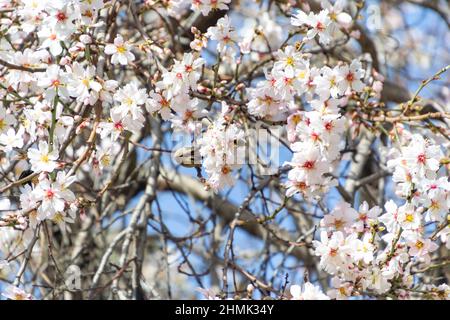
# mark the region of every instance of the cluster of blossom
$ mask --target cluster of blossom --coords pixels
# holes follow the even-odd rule
[[[230,123],[228,115],[232,108],[228,107],[225,103],[222,106],[222,116],[209,126],[207,130],[198,141],[199,152],[203,159],[203,166],[208,176],[207,184],[214,190],[220,189],[227,185],[230,186],[234,184],[233,174],[233,170],[240,168],[245,162],[245,134],[238,124]]]
[[[301,10],[291,18],[292,25],[301,27],[305,26],[307,29],[306,39],[310,41],[314,39],[317,36],[320,43],[327,46],[332,40],[333,36],[340,27],[345,28],[351,27],[352,18],[349,14],[343,11],[345,8],[346,0],[339,0],[332,4],[328,0],[324,0],[320,3],[323,9],[317,14],[310,12],[307,14]]]
[[[217,42],[217,51],[225,61],[230,62],[235,61],[236,47],[240,39],[231,23],[230,18],[226,15],[217,21],[216,26],[209,27],[205,36],[209,39]],[[247,52],[241,50],[243,54]]]
[[[393,176],[393,180],[396,184],[396,193],[399,197],[410,200],[409,203],[417,208],[417,212],[421,206],[426,222],[434,222],[443,223],[447,218],[447,214],[450,207],[450,199],[449,194],[450,188],[450,184],[447,176],[438,177],[438,172],[441,166],[440,162],[444,157],[440,146],[436,145],[430,140],[425,138],[419,134],[406,134],[403,129],[403,144],[400,149],[392,149],[391,156],[395,158],[387,162],[388,168],[394,169]]]
[[[333,162],[339,157],[339,145],[340,135],[344,130],[344,119],[339,115],[338,108],[342,98],[349,94],[361,92],[365,86],[361,80],[364,74],[361,63],[357,60],[353,61],[350,65],[341,64],[331,68],[327,66],[320,68],[310,66],[310,56],[302,53],[293,46],[289,45],[277,52],[277,59],[270,73],[266,72],[266,80],[258,83],[256,88],[247,89],[250,98],[247,107],[249,114],[265,120],[276,121],[287,121],[289,139],[292,144],[292,148],[295,153],[291,164],[295,168],[289,173],[288,196],[300,191],[307,196],[315,195],[325,191],[325,187],[333,186],[331,177],[326,176],[333,168]],[[217,42],[217,51],[222,58],[234,61],[238,44],[241,54],[248,54],[250,42],[246,43],[245,39],[241,42],[232,26],[229,18],[226,16],[218,20],[216,26],[209,28],[205,36],[194,29],[195,39],[191,44],[191,48],[198,51],[205,47],[208,39],[212,40]],[[333,30],[339,26],[348,25],[351,21],[351,17],[343,11],[343,2],[339,1],[332,5],[324,0],[322,13],[318,17],[326,17],[327,21],[323,23],[324,27]],[[294,100],[303,95],[310,104],[314,111],[299,111]],[[318,19],[312,12],[305,21],[312,24],[311,19]],[[294,25],[301,25],[301,19],[298,17],[292,21]],[[315,35],[308,34],[304,41],[312,40]],[[157,110],[162,109],[158,105]]]
[[[185,54],[183,61],[176,61],[170,70],[163,73],[163,80],[157,83],[155,91],[149,93],[134,82],[119,88],[118,81],[105,79],[91,63],[87,55],[94,40],[84,31],[88,28],[101,27],[101,23],[93,25],[95,13],[104,7],[103,1],[80,2],[76,1],[44,1],[39,3],[24,1],[10,15],[11,19],[18,17],[21,29],[16,33],[9,31],[10,41],[0,41],[0,58],[17,67],[9,68],[4,77],[7,90],[1,90],[2,95],[28,102],[18,108],[13,104],[0,104],[0,151],[5,152],[8,159],[21,159],[15,170],[31,170],[39,175],[39,179],[22,187],[20,191],[20,211],[2,217],[2,223],[22,228],[30,225],[34,227],[43,219],[51,219],[64,226],[73,219],[76,206],[75,195],[68,189],[74,180],[75,176],[67,177],[62,169],[66,163],[59,161],[59,150],[69,130],[79,118],[66,115],[65,106],[75,100],[82,105],[94,105],[100,102],[109,112],[110,119],[101,119],[97,129],[102,139],[91,158],[95,173],[109,166],[117,146],[115,142],[124,131],[137,132],[145,124],[144,107],[150,112],[159,112],[163,119],[171,121],[175,129],[193,132],[199,128],[198,120],[201,115],[197,99],[191,99],[187,92],[196,88],[200,75],[199,70],[205,61],[191,54]],[[113,42],[104,44],[104,53],[109,56],[111,64],[129,65],[134,62],[133,46],[118,34]],[[11,46],[22,41],[24,34],[37,32],[41,44],[37,50],[28,48],[20,52]],[[76,157],[86,150],[87,145],[77,150],[68,145],[66,155]],[[75,127],[78,134],[93,123],[87,118]],[[24,159],[22,148],[29,148]]]
[[[324,192],[330,187],[335,186],[335,181],[331,176],[327,176],[335,167],[334,161],[339,158],[340,142],[340,135],[344,130],[345,120],[340,116],[338,112],[327,106],[324,108],[325,113],[317,110],[309,111],[299,111],[288,117],[288,130],[290,130],[291,143],[291,148],[294,153],[292,159],[289,163],[292,167],[288,174],[288,178],[286,195],[289,196],[299,193],[308,198],[318,195]]]
[[[63,231],[66,229],[66,223],[73,223],[77,209],[77,203],[74,193],[67,188],[76,180],[74,176],[67,177],[65,173],[61,171],[56,175],[55,181],[52,181],[47,173],[42,173],[37,184],[27,184],[20,188],[20,210],[13,210],[11,204],[9,207],[10,211],[2,216],[0,222],[0,226],[10,226],[20,230],[26,230],[29,226],[34,229],[41,221],[50,220],[59,225]]]
[[[349,64],[340,64],[334,67],[324,66],[320,68],[311,65],[310,56],[302,53],[296,47],[287,45],[284,49],[277,50],[277,59],[270,73],[266,71],[266,80],[259,82],[256,87],[248,90],[250,98],[248,105],[248,112],[252,115],[269,121],[283,121],[287,118],[288,138],[294,153],[292,160],[289,164],[294,168],[288,173],[287,195],[291,196],[299,192],[308,197],[319,195],[334,184],[329,174],[334,168],[333,162],[338,159],[340,146],[341,135],[345,128],[345,120],[340,116],[338,106],[345,103],[345,97],[363,91],[364,87],[362,80],[365,72],[360,61],[355,60]],[[324,42],[329,34],[327,30],[335,28],[338,16],[347,23],[351,23],[351,17],[342,11],[342,4],[339,0],[333,7],[327,2],[322,3],[325,9],[318,14],[311,13],[307,16],[304,12],[300,12],[292,20],[292,25],[299,26],[305,24],[311,27],[303,41],[307,42],[319,34],[319,41]],[[303,98],[310,106],[311,111],[298,110],[295,98]]]
[[[56,0],[52,1],[44,0],[42,1],[19,1],[19,7],[16,12],[20,22],[20,29],[9,33],[13,34],[17,31],[16,37],[21,38],[22,32],[28,34],[36,32],[41,41],[41,46],[43,49],[48,48],[52,55],[57,56],[62,54],[64,47],[69,46],[70,38],[80,27],[88,27],[94,25],[96,13],[105,6],[103,0],[84,1]]]
[[[185,53],[182,61],[175,60],[175,61],[170,71],[164,70],[161,81],[157,82],[155,91],[150,92],[150,95],[146,102],[146,107],[149,113],[159,113],[162,119],[171,121],[173,128],[191,133],[198,132],[200,125],[199,121],[204,113],[204,111],[199,105],[198,99],[189,97],[189,90],[197,90],[197,83],[200,77],[201,69],[205,62],[204,59],[198,57],[198,55],[190,53]]]
[[[7,212],[0,217],[0,227],[14,227],[13,232],[29,228],[32,232],[44,220],[55,221],[64,231],[67,223],[72,223],[78,210],[76,196],[70,189],[76,178],[72,171],[66,171],[64,160],[81,158],[87,147],[66,146],[63,160],[59,152],[71,128],[80,136],[84,128],[92,126],[93,119],[83,119],[65,108],[73,102],[83,107],[101,106],[105,112],[99,120],[97,131],[100,137],[86,166],[99,174],[109,166],[121,147],[116,141],[126,131],[137,134],[145,124],[145,111],[169,121],[174,129],[197,135],[201,130],[201,120],[207,112],[193,93],[205,94],[199,84],[205,62],[199,55],[209,40],[218,42],[216,49],[222,61],[238,63],[237,51],[243,56],[255,49],[257,35],[251,32],[241,40],[226,14],[204,33],[192,29],[195,38],[190,45],[194,53],[186,53],[166,69],[158,65],[161,73],[152,78],[158,80],[150,92],[134,81],[123,85],[103,74],[101,63],[95,65],[89,57],[93,48],[105,54],[109,64],[115,68],[134,66],[138,46],[125,40],[119,33],[110,44],[93,38],[93,29],[103,27],[96,17],[106,4],[103,0],[80,1],[76,0],[30,1],[22,0],[5,4],[5,8],[14,8],[3,13],[1,32],[9,37],[0,39],[0,59],[15,67],[8,68],[2,77],[0,111],[0,150],[8,160],[1,164],[3,170],[17,160],[14,175],[30,168],[38,177],[21,185],[17,210],[7,203]],[[379,207],[370,208],[364,202],[357,212],[347,203],[340,203],[322,221],[323,230],[320,240],[313,243],[323,269],[334,276],[331,283],[334,288],[326,295],[311,283],[290,288],[294,299],[346,298],[367,292],[382,295],[394,292],[396,296],[408,298],[415,285],[411,270],[419,264],[425,267],[430,264],[438,236],[450,249],[448,218],[450,185],[446,176],[438,177],[443,156],[439,147],[420,135],[408,135],[405,129],[399,150],[393,152],[387,167],[394,168],[393,181],[397,184],[396,195],[407,200],[400,208],[392,199],[386,203],[384,215]],[[270,121],[286,121],[288,138],[293,154],[287,184],[287,197],[299,193],[306,197],[319,196],[337,182],[331,177],[340,155],[340,142],[347,122],[338,110],[354,94],[363,93],[365,72],[360,60],[329,66],[313,66],[311,55],[302,53],[301,48],[316,41],[327,47],[340,31],[348,31],[353,18],[344,11],[345,1],[338,0],[332,4],[323,0],[320,13],[298,11],[292,18],[290,23],[306,32],[299,47],[287,45],[275,53],[276,60],[271,70],[265,72],[265,79],[246,91],[250,99],[244,109],[253,117]],[[245,161],[245,133],[233,117],[234,107],[223,102],[221,113],[195,143],[203,159],[202,165],[208,175],[207,185],[216,191],[234,183],[233,171],[239,169]],[[175,12],[190,5],[192,10],[208,16],[212,10],[227,10],[231,0],[169,1],[167,10]],[[450,291],[447,285],[436,287],[424,285],[422,289],[437,297],[448,297]],[[18,288],[11,286],[2,294],[9,299],[27,299],[32,297]],[[274,42],[281,44],[282,28],[275,24],[273,31],[266,31],[264,46],[273,32]],[[19,49],[31,34],[37,34],[36,48]],[[437,227],[444,226],[437,235],[429,236],[423,222]],[[16,235],[3,232],[0,241],[14,239]],[[220,96],[220,88],[213,88],[212,95]],[[297,103],[301,100],[306,107],[300,110]],[[264,21],[274,22],[267,16],[263,16]],[[382,90],[378,81],[378,93]]]
[[[63,171],[59,171],[54,181],[45,173],[40,175],[38,183],[33,187],[29,185],[25,185],[21,190],[20,200],[21,210],[29,213],[28,217],[30,226],[34,228],[42,221],[48,219],[58,224],[64,231],[66,227],[66,223],[73,223],[76,213],[78,209],[75,195],[69,188],[72,183],[77,179],[73,176],[68,176]]]
[[[83,104],[94,105],[99,99],[103,102],[111,102],[111,92],[117,85],[115,81],[105,81],[99,78],[94,66],[75,61],[79,57],[83,57],[92,39],[82,32],[87,28],[100,26],[94,24],[96,15],[104,6],[104,1],[98,0],[84,2],[54,0],[56,1],[18,1],[2,18],[2,38],[0,42],[0,58],[13,67],[7,69],[2,78],[4,84],[0,93],[4,98],[0,105],[0,151],[4,152],[7,160],[2,163],[3,170],[15,162],[14,172],[18,175],[29,168],[38,178],[21,185],[18,204],[10,207],[8,212],[1,217],[0,224],[9,226],[19,229],[34,228],[43,220],[52,220],[64,230],[66,222],[73,222],[77,208],[77,203],[74,193],[68,189],[75,180],[75,176],[63,170],[65,164],[59,158],[59,149],[65,138],[69,128],[74,125],[76,117],[67,115],[66,104],[75,100]],[[39,40],[36,49],[27,48],[18,50],[30,34],[37,36]],[[107,49],[107,54],[113,50]]]
[[[0,233],[0,278],[7,279],[16,266],[18,262],[6,260],[11,256],[17,256],[23,254],[31,243],[34,235],[34,229],[28,227],[27,217],[17,212],[16,207],[8,198],[0,198],[0,211],[4,213],[0,218],[0,227],[2,227]],[[25,292],[24,290],[12,285],[6,285],[0,295],[8,299],[19,300],[32,299],[31,295]],[[39,243],[36,243],[33,251],[31,254],[33,258],[40,255]],[[26,231],[22,229],[27,228]]]
[[[399,207],[392,199],[385,204],[385,213],[378,207],[371,208],[364,202],[356,212],[346,201],[339,204],[320,222],[325,229],[321,234],[320,240],[314,242],[315,254],[320,257],[320,267],[333,276],[332,285],[335,289],[328,291],[329,296],[336,299],[345,299],[351,296],[365,295],[393,296],[406,299],[414,296],[414,292],[421,292],[434,299],[450,299],[450,288],[444,284],[438,287],[422,283],[418,285],[412,269],[426,269],[432,261],[432,253],[437,250],[436,235],[425,228],[426,223],[432,223],[437,231],[444,227],[440,233],[442,242],[446,242],[448,232],[449,184],[447,176],[437,177],[443,155],[439,147],[418,134],[411,134],[403,130],[400,149],[392,152],[393,159],[388,161],[388,167],[395,168],[393,179],[396,185],[398,195],[406,199],[405,203]]]

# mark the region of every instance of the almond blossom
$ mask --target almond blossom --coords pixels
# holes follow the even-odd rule
[[[448,265],[450,190],[450,91],[446,87],[446,47],[440,36],[448,31],[441,3],[425,8],[415,1],[378,2],[336,0],[267,2],[218,0],[116,1],[90,0],[0,0],[0,281],[0,296],[5,299],[176,299],[180,298],[310,300],[379,299],[450,299],[445,269]],[[72,285],[65,280],[72,270],[76,279]],[[409,19],[411,12],[420,13],[421,19]]]
[[[50,151],[47,143],[43,141],[39,141],[38,148],[33,148],[29,149],[28,154],[27,154],[30,161],[32,170],[38,172],[42,171],[47,172],[53,172],[57,166],[58,153],[57,150]]]
[[[105,53],[111,56],[111,64],[117,64],[126,65],[135,60],[135,56],[131,51],[131,45],[124,41],[122,36],[118,35],[114,40],[114,44],[107,44],[105,47]]]

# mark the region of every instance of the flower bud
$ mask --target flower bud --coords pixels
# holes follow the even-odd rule
[[[85,34],[81,35],[79,39],[80,39],[80,41],[84,44],[91,44],[92,42],[92,38],[88,35]]]

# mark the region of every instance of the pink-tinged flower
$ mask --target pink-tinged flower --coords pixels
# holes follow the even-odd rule
[[[175,61],[172,71],[178,78],[180,74],[184,84],[184,86],[193,90],[197,89],[196,88],[198,79],[199,81],[201,68],[205,63],[204,59],[200,58],[196,58],[192,53],[185,53],[182,61]]]
[[[304,11],[300,11],[295,15],[291,19],[291,24],[295,26],[301,26],[305,25],[309,27],[306,37],[307,39],[312,40],[317,34],[319,37],[319,42],[324,45],[328,45],[330,43],[331,39],[329,27],[331,23],[328,10],[323,10],[316,14],[310,12],[308,16]]]
[[[32,191],[37,201],[41,201],[41,205],[38,209],[38,220],[42,221],[46,219],[52,219],[54,215],[58,212],[64,211],[65,205],[65,201],[63,197],[64,196],[60,188],[57,184],[53,183],[46,179],[38,183],[37,187]]]
[[[315,248],[315,255],[320,257],[320,267],[326,271],[331,274],[335,274],[339,270],[343,268],[345,269],[348,262],[348,248],[346,244],[345,238],[343,233],[339,231],[333,233],[330,239],[326,231],[322,231],[320,237],[320,241],[314,240],[313,244]]]
[[[410,143],[403,151],[403,156],[407,164],[413,173],[419,177],[434,178],[440,166],[440,162],[439,161],[442,155],[442,153],[439,146],[435,145],[432,145],[427,141],[419,134],[414,134]]]
[[[424,239],[420,237],[416,237],[411,239],[408,243],[409,249],[408,253],[412,256],[420,259],[426,261],[424,262],[429,263],[430,259],[431,259],[429,254],[437,250],[438,246],[438,245],[429,239]]]
[[[45,89],[44,97],[49,103],[53,103],[53,98],[57,95],[62,98],[68,98],[69,94],[67,88],[68,77],[66,73],[57,65],[51,65],[45,72],[39,75],[38,80],[38,86],[39,86]]]
[[[358,214],[355,209],[353,209],[349,203],[343,201],[338,203],[330,213],[325,215],[321,222],[322,225],[327,228],[330,228],[336,231],[351,232],[350,227],[354,222],[358,216]]]
[[[24,290],[12,285],[8,285],[2,294],[5,298],[13,300],[33,300],[33,296],[32,295],[25,292]]]
[[[360,80],[364,75],[364,70],[362,69],[361,62],[357,60],[353,60],[350,66],[346,64],[340,67],[338,71],[340,75],[339,81],[340,91],[343,92],[347,91],[348,89],[352,90],[356,92],[362,92],[364,88],[364,83]]]
[[[237,36],[234,30],[231,26],[231,24],[228,16],[226,14],[224,17],[220,18],[217,22],[216,26],[209,27],[207,31],[206,36],[212,40],[216,40],[218,42],[217,47],[218,52],[224,52],[227,46],[231,45],[237,41]]]
[[[378,217],[381,213],[382,209],[377,206],[375,206],[369,209],[369,205],[365,200],[360,206],[357,213],[358,215],[355,222],[352,227],[354,228],[356,232],[362,232],[369,229],[371,223],[376,221]]]
[[[172,101],[169,99],[167,99],[164,92],[150,92],[148,100],[146,102],[146,108],[149,113],[157,112],[160,114],[162,119],[167,121],[168,120],[172,117],[171,112],[172,108],[171,110]]]
[[[318,147],[311,143],[297,142],[292,145],[292,149],[294,153],[292,160],[290,163],[293,167],[292,171],[296,172],[296,175],[304,176],[308,182],[308,183],[313,184],[317,183],[320,184],[323,174],[328,171],[328,166],[326,162],[322,160],[322,156]]]

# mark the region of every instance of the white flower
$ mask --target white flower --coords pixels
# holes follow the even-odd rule
[[[131,117],[127,115],[123,116],[121,112],[114,109],[110,109],[111,122],[102,122],[100,125],[101,135],[102,139],[111,134],[111,139],[115,141],[121,135],[124,130],[128,130],[132,132],[138,132],[142,128],[143,124],[140,120],[135,120]]]
[[[171,112],[171,100],[169,99],[165,96],[165,92],[161,93],[162,92],[150,92],[149,97],[149,98],[146,102],[146,108],[149,113],[158,112],[163,120],[168,120],[172,117]]]
[[[393,233],[391,232],[396,232],[398,228],[398,211],[399,211],[398,207],[394,201],[393,200],[389,200],[385,205],[386,213],[383,215],[379,217],[379,221],[383,223],[386,227],[388,232]]]
[[[100,9],[104,8],[105,4],[103,0],[89,0],[87,1],[82,1],[79,5],[79,9],[81,17],[82,22],[87,25],[88,25],[92,24],[95,20],[97,13]]]
[[[20,203],[21,209],[25,212],[30,210],[36,207],[37,203],[36,200],[33,195],[32,191],[33,191],[32,187],[28,184],[25,184],[24,186],[20,188]]]
[[[244,162],[245,153],[244,146],[244,133],[242,129],[235,124],[226,125],[219,120],[212,124],[198,142],[200,155],[204,158],[203,165],[208,176],[208,184],[216,191],[226,186],[234,184],[234,179],[232,176],[233,170],[241,167]]]
[[[382,213],[382,209],[377,206],[374,207],[369,209],[369,205],[365,200],[360,206],[357,212],[358,216],[355,223],[354,223],[352,227],[354,228],[356,232],[362,232],[369,229],[371,223],[377,221],[378,216]]]
[[[267,80],[260,85],[256,88],[252,88],[248,89],[250,100],[248,104],[248,110],[250,114],[261,117],[264,117],[271,120],[277,120],[281,119],[286,111],[286,105],[277,92],[274,88],[270,86]]]
[[[333,5],[327,0],[322,0],[321,3],[322,8],[328,10],[330,19],[335,22],[336,22],[343,27],[347,28],[350,27],[352,21],[352,17],[347,13],[342,11],[344,9],[346,2],[346,0],[337,0]]]
[[[68,66],[68,71],[70,78],[68,85],[68,89],[70,96],[77,98],[77,101],[92,105],[96,102],[99,96],[99,92],[103,89],[100,83],[94,80],[95,79],[96,71],[95,67],[90,65],[85,69],[76,61],[70,69]]]
[[[301,177],[305,177],[306,181],[310,184],[319,184],[322,180],[322,175],[327,172],[328,168],[327,164],[320,158],[322,157],[319,148],[313,144],[309,142],[295,142],[291,147],[294,152],[292,160],[289,164],[291,164],[294,168],[290,171],[289,175],[291,180],[301,180]]]
[[[436,145],[432,145],[427,141],[419,134],[413,135],[410,143],[403,151],[403,156],[406,161],[408,166],[411,168],[412,172],[420,177],[435,178],[435,173],[439,168],[440,164],[439,161],[441,157],[441,152],[440,147]]]
[[[74,194],[71,190],[68,189],[72,183],[73,183],[77,180],[75,176],[68,176],[66,172],[60,171],[57,174],[55,183],[60,191],[62,199],[63,197],[67,202],[72,202],[76,200],[76,198]]]
[[[327,294],[330,298],[338,300],[344,300],[351,296],[353,290],[353,286],[351,282],[347,282],[343,280],[338,277],[333,277],[331,280],[331,285],[334,289],[328,290]]]
[[[63,98],[68,98],[69,96],[67,89],[67,83],[68,79],[67,75],[64,71],[60,69],[58,65],[51,65],[46,71],[39,76],[38,81],[38,86],[46,89],[44,95],[45,98],[48,102],[53,103],[53,98],[57,95]]]
[[[176,74],[177,76],[181,75],[184,83],[188,87],[194,90],[196,88],[197,82],[200,76],[199,72],[201,68],[205,63],[204,59],[200,58],[196,58],[192,53],[185,53],[182,61],[175,61],[172,72]]]
[[[135,56],[131,51],[131,45],[124,41],[122,35],[117,35],[114,40],[114,44],[107,44],[105,47],[105,54],[112,55],[111,60],[111,64],[116,64],[120,63],[122,65],[126,65],[135,60]]]
[[[111,104],[113,101],[113,95],[116,90],[118,86],[118,82],[115,80],[107,80],[102,83],[102,89],[100,92],[100,100],[105,104]]]
[[[429,253],[436,251],[438,249],[438,245],[429,239],[424,239],[420,237],[417,237],[409,239],[408,244],[409,248],[410,248],[408,252],[411,256],[419,258],[425,261],[425,263],[429,263],[431,258],[430,257]]]
[[[37,149],[35,148],[30,148],[27,154],[31,164],[31,169],[35,172],[39,172],[43,171],[51,173],[57,166],[58,152],[55,150],[49,153],[49,148],[47,142],[40,141]]]
[[[330,300],[330,299],[327,295],[323,293],[319,286],[313,284],[309,282],[306,282],[303,286],[303,290],[301,286],[297,285],[292,285],[290,289],[290,292],[292,296],[291,300]]]
[[[188,132],[192,133],[197,132],[201,129],[201,121],[199,121],[200,117],[205,113],[201,110],[198,105],[198,98],[190,99],[189,95],[180,95],[175,98],[173,110],[176,112],[175,116],[171,119],[172,125],[175,129],[179,129]]]
[[[11,114],[7,113],[7,111],[3,106],[1,102],[0,103],[0,133],[6,132],[10,127],[15,125],[16,121],[15,117]]]
[[[415,206],[408,203],[407,203],[401,207],[399,207],[397,219],[399,223],[400,226],[404,229],[409,230],[413,229],[414,230],[418,229],[421,225],[422,220],[421,222],[422,217],[420,211]]]
[[[358,216],[357,212],[353,209],[349,203],[343,201],[338,203],[330,213],[325,215],[321,222],[325,227],[330,228],[337,231],[344,231],[348,232],[350,227]]]
[[[375,246],[371,242],[372,235],[370,233],[366,233],[362,240],[354,238],[349,241],[349,246],[351,249],[350,251],[353,258],[356,262],[362,261],[366,264],[370,264],[374,260],[374,256]]]
[[[24,290],[12,285],[8,285],[1,295],[5,297],[5,298],[13,300],[33,300],[33,296],[32,295],[25,292]]]
[[[68,131],[68,127],[73,125],[74,121],[73,117],[69,116],[61,116],[57,121],[55,126],[55,130],[54,133],[58,140],[58,142],[62,143],[67,131]]]
[[[56,213],[64,211],[65,205],[64,195],[58,184],[52,183],[46,179],[41,181],[33,191],[33,194],[36,200],[42,202],[38,209],[38,220],[42,221],[46,219],[52,219]]]
[[[273,76],[276,80],[275,87],[282,99],[288,100],[292,99],[293,95],[297,92],[301,90],[302,85],[296,76],[293,68],[288,68],[284,70],[274,69],[273,72]]]
[[[12,128],[9,129],[6,133],[0,134],[0,149],[7,153],[11,151],[14,148],[22,148],[24,144],[23,137],[24,132],[24,128],[22,127],[21,126],[17,132]]]
[[[338,231],[332,234],[331,238],[328,238],[327,231],[321,232],[320,241],[313,240],[313,244],[315,248],[315,254],[321,257],[320,262],[320,267],[329,273],[334,274],[338,269],[345,268],[345,266],[348,262],[347,251],[348,253],[348,248],[345,242],[345,238],[342,232]]]
[[[449,193],[440,188],[429,190],[428,194],[424,195],[422,202],[424,206],[428,208],[426,212],[426,221],[441,221],[446,215],[449,210]],[[447,176],[443,178],[447,181]]]
[[[49,14],[44,20],[45,24],[49,25],[49,26],[61,31],[70,33],[75,31],[76,27],[73,21],[79,16],[69,1],[61,0],[53,0],[48,2],[46,10]]]
[[[218,52],[224,52],[226,47],[230,45],[237,40],[237,36],[234,30],[231,26],[231,24],[228,16],[226,14],[224,17],[220,18],[217,22],[216,26],[212,27],[209,27],[207,31],[206,36],[212,40],[218,41],[217,48]]]
[[[300,10],[298,13],[291,18],[291,24],[295,26],[299,26],[308,25],[309,29],[306,36],[307,39],[312,40],[317,34],[319,37],[319,42],[324,45],[330,44],[331,39],[329,27],[331,23],[328,10],[324,10],[320,11],[317,15],[312,12],[308,15],[304,12]]]
[[[353,60],[349,67],[347,64],[342,66],[337,70],[340,75],[339,84],[340,92],[344,92],[350,89],[356,92],[361,92],[364,88],[364,83],[360,80],[364,75],[364,70],[362,69],[361,62],[357,60]]]
[[[384,270],[374,266],[370,269],[366,269],[368,273],[366,277],[365,277],[363,281],[363,285],[364,289],[368,288],[376,291],[381,294],[386,292],[390,289],[392,285],[389,281],[394,277],[394,273]]]
[[[44,48],[49,48],[50,52],[53,56],[58,56],[62,53],[63,49],[61,42],[65,42],[67,38],[71,35],[71,32],[67,30],[58,30],[55,28],[47,27],[43,27],[37,34],[43,41],[41,47]]]
[[[123,117],[130,115],[133,119],[137,120],[138,119],[143,121],[143,109],[141,106],[145,104],[147,99],[147,94],[145,89],[139,89],[136,83],[132,82],[121,88],[114,94],[114,100],[120,103],[120,105],[115,107],[115,112],[120,112]]]
[[[277,55],[277,62],[275,62],[274,67],[274,68],[281,69],[287,69],[285,68],[293,69],[297,69],[303,63],[302,54],[298,51],[297,51],[295,47],[291,46],[285,46],[287,47],[283,50],[278,50]]]
[[[316,93],[320,96],[321,100],[327,100],[330,96],[333,98],[337,98],[344,93],[343,89],[344,87],[339,85],[339,82],[342,77],[341,76],[340,71],[338,67],[332,68],[326,66],[321,69],[322,75],[315,77],[313,82],[316,86]]]
[[[220,10],[228,10],[228,4],[232,1],[230,0],[192,0],[192,2],[191,9],[195,11],[201,11],[201,13],[205,16],[206,16],[211,12],[209,11]]]

